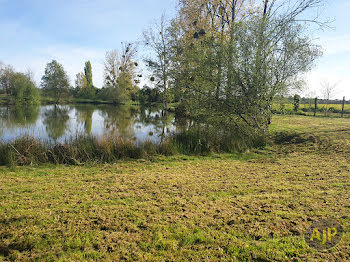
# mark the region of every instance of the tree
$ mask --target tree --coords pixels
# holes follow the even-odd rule
[[[16,104],[23,106],[24,105],[25,106],[36,105],[40,103],[40,95],[38,90],[32,80],[29,79],[25,74],[21,73],[16,73],[13,78],[14,78],[14,83],[15,88],[13,92],[14,99]]]
[[[300,81],[300,76],[311,69],[314,62],[321,54],[320,50],[306,31],[307,23],[312,23],[323,26],[317,19],[309,18],[313,9],[320,7],[322,0],[306,0],[292,1],[286,0],[276,1],[212,0],[180,0],[179,13],[176,21],[174,42],[177,50],[175,58],[175,63],[179,69],[175,77],[176,81],[181,81],[184,90],[183,95],[192,117],[200,121],[205,121],[208,126],[215,126],[232,134],[241,135],[246,141],[259,139],[267,135],[271,117],[272,100],[277,95],[283,92],[293,90]]]
[[[84,71],[87,83],[88,88],[93,88],[92,72],[92,68],[90,60],[89,62],[88,60],[85,64]]]
[[[53,60],[49,63],[48,63],[45,69],[45,72],[42,78],[41,85],[42,90],[43,89],[44,93],[54,98],[55,98],[55,104],[59,103],[62,97],[67,96],[70,94],[71,88],[69,83],[69,79],[62,65],[57,62],[56,60]]]
[[[136,101],[137,96],[138,92],[138,88],[135,84],[140,82],[135,79],[137,74],[136,72],[136,68],[138,65],[138,63],[134,61],[137,52],[136,48],[133,44],[129,43],[124,43],[122,48],[121,65],[119,69],[120,71],[119,76],[117,81],[120,89],[123,90],[124,96],[123,101],[129,100]]]
[[[337,85],[339,84],[335,83],[331,84],[329,81],[325,80],[321,83],[321,91],[323,95],[323,96],[327,103],[326,104],[325,113],[327,113],[328,109],[328,105],[330,100],[333,96],[336,91]]]
[[[93,85],[92,76],[92,71],[91,62],[87,61],[84,68],[84,72],[81,72],[76,75],[75,86],[75,93],[74,91],[75,96],[84,98],[91,99],[95,98],[96,93],[96,89]]]
[[[81,73],[76,74],[75,87],[77,95],[80,96],[84,93],[85,93],[84,90],[86,90],[88,88],[88,84],[85,76],[84,73],[80,72]]]
[[[165,15],[163,14],[160,19],[158,23],[143,32],[143,38],[144,46],[150,50],[151,52],[150,56],[145,59],[146,64],[151,72],[152,76],[151,78],[151,82],[155,82],[155,86],[161,90],[162,94],[162,100],[164,108],[167,109],[168,105],[169,97],[169,84],[171,77],[171,69],[170,65],[171,59],[171,35],[169,29],[169,23],[166,19]]]
[[[118,88],[118,82],[119,73],[120,73],[119,69],[121,65],[120,58],[117,50],[114,50],[106,52],[105,56],[104,69],[104,78],[105,88],[109,90],[104,91],[108,94],[105,98],[109,98],[110,99],[115,103],[120,103],[120,99],[122,96],[122,92],[123,91]]]
[[[0,67],[0,87],[7,95],[11,95],[15,87],[13,82],[15,74],[16,73],[13,67],[9,65],[4,65],[3,63]]]
[[[32,82],[35,84],[35,75],[34,71],[30,68],[28,68],[24,71],[26,72],[24,73],[27,78]]]
[[[35,85],[33,74],[29,69],[25,74],[16,72],[12,66],[0,63],[0,88],[4,90],[5,94],[12,95],[14,102],[18,105],[34,105],[40,103],[40,95]]]
[[[135,76],[135,67],[137,63],[133,61],[136,51],[132,44],[128,43],[123,45],[122,55],[119,55],[118,50],[113,50],[106,53],[104,65],[104,75],[105,89],[100,92],[104,98],[113,101],[113,103],[118,104],[125,103],[126,101],[131,99],[132,94],[137,95],[137,90],[135,86],[132,82]]]
[[[86,93],[87,98],[91,98],[90,99],[94,97],[95,93],[92,76],[92,68],[90,60],[89,62],[88,60],[85,64],[84,70],[86,81],[87,86]]]

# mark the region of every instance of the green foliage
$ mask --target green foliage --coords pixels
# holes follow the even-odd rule
[[[86,61],[84,69],[84,73],[81,72],[76,75],[75,86],[74,95],[76,98],[95,99],[96,97],[97,89],[94,87],[92,79],[92,70],[91,61]]]
[[[74,93],[75,97],[82,98],[88,98],[88,91],[87,93],[88,88],[88,84],[86,78],[84,74],[80,72],[76,76],[75,84],[75,88]]]
[[[38,90],[35,86],[35,85],[28,77],[21,73],[16,73],[13,78],[13,83],[15,87],[13,93],[15,103],[22,106],[27,106],[36,105],[40,103],[40,94]]]
[[[178,147],[178,152],[185,154],[198,154],[205,155],[211,153],[224,153],[243,152],[251,148],[264,148],[266,144],[266,139],[263,134],[259,134],[247,136],[248,132],[244,133],[237,132],[235,133],[230,132],[223,128],[219,130],[215,125],[213,126],[204,125],[200,126],[195,126],[186,131],[173,135],[174,144]]]
[[[45,72],[42,78],[41,85],[44,94],[55,98],[55,103],[58,104],[62,98],[71,95],[71,89],[68,76],[64,69],[62,65],[55,60],[53,60],[49,63],[48,63],[45,69]]]
[[[134,70],[137,64],[133,60],[136,51],[132,44],[126,44],[123,49],[123,54],[120,56],[116,49],[106,53],[105,61],[104,78],[105,86],[98,95],[98,98],[113,102],[115,104],[126,104],[131,101],[135,101],[138,97],[138,88],[133,83],[133,79],[135,74]]]
[[[319,47],[315,46],[312,40],[307,34],[304,26],[294,19],[304,11],[312,7],[306,1],[302,1],[298,7],[288,5],[288,1],[281,1],[282,8],[278,9],[274,2],[265,2],[269,8],[257,3],[253,9],[248,2],[242,3],[242,10],[251,10],[242,16],[234,6],[229,7],[223,2],[218,3],[214,2],[203,3],[201,9],[197,8],[198,2],[190,0],[180,1],[178,16],[165,31],[153,38],[147,37],[150,46],[153,40],[164,36],[169,37],[170,48],[163,49],[165,54],[161,53],[162,41],[156,41],[159,58],[170,54],[170,59],[163,63],[161,59],[148,61],[149,67],[159,71],[158,75],[162,76],[163,67],[172,74],[168,78],[176,100],[185,106],[182,111],[189,115],[196,122],[208,126],[214,127],[224,133],[228,132],[243,138],[249,144],[257,138],[267,135],[272,113],[272,103],[275,96],[300,86],[299,75],[308,71],[315,60],[321,53]],[[211,16],[213,10],[219,10],[225,14],[225,18],[216,15]],[[163,79],[154,74],[156,83]]]
[[[87,83],[87,88],[92,89],[93,87],[92,72],[92,68],[90,60],[89,62],[88,60],[85,64],[84,70],[85,76]]]
[[[129,73],[125,72],[121,72],[117,80],[118,89],[120,90],[119,93],[119,100],[121,103],[125,103],[127,100],[131,98],[131,94],[132,92],[135,93],[131,75]]]
[[[97,97],[98,98],[102,100],[108,101],[116,105],[119,105],[125,102],[126,95],[124,91],[126,90],[120,90],[119,88],[105,87],[98,92]]]
[[[151,88],[147,86],[145,86],[145,87],[139,90],[139,100],[141,104],[162,103],[162,95],[160,91],[156,88]]]
[[[295,94],[293,100],[293,105],[295,114],[296,113],[298,112],[300,106],[300,102],[301,98],[298,94]]]

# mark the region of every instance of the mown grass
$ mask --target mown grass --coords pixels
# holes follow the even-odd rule
[[[123,161],[113,164],[82,166],[49,165],[37,167],[0,167],[0,260],[77,261],[121,261],[281,261],[350,261],[350,203],[349,199],[350,181],[350,120],[317,118],[299,116],[274,116],[271,128],[273,143],[263,151],[256,151],[242,155],[218,154],[202,157],[177,155],[169,157],[161,156],[150,161],[143,160]],[[342,241],[334,249],[320,252],[307,247],[303,239],[303,234],[312,222],[321,218],[334,218],[341,222],[345,230]]]

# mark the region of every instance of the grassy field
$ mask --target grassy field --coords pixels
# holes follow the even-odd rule
[[[325,110],[328,110],[327,115],[338,116],[340,117],[342,110],[342,104],[318,104],[318,109],[317,114],[320,115],[324,115]],[[294,105],[290,103],[282,103],[282,107],[280,103],[275,102],[272,106],[273,111],[279,113],[294,113]],[[298,113],[302,113],[310,115],[313,115],[314,109],[314,104],[300,104]],[[348,117],[350,113],[350,104],[345,104],[344,107],[344,114]]]
[[[185,261],[189,260],[200,261],[350,261],[350,120],[337,118],[317,118],[301,116],[274,116],[271,131],[273,144],[264,150],[252,152],[242,155],[230,155],[224,154],[205,157],[173,156],[157,158],[153,161],[125,161],[110,165],[78,166],[55,166],[0,168],[0,260],[74,261],[88,260],[115,261]],[[303,239],[303,234],[312,222],[321,218],[334,218],[341,222],[346,232],[338,246],[328,251],[318,251],[308,248]]]

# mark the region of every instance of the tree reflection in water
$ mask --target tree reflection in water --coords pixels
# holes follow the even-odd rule
[[[58,139],[64,135],[66,130],[68,127],[68,122],[69,118],[68,111],[69,113],[69,108],[62,106],[55,105],[52,109],[48,109],[43,115],[43,123],[46,127],[46,131],[49,137],[50,138],[56,141]]]
[[[104,121],[105,128],[108,134],[114,136],[121,136],[129,139],[133,139],[135,135],[133,127],[135,118],[136,118],[138,111],[136,108],[128,106],[120,106],[116,107],[107,106],[98,108],[101,110]]]
[[[78,122],[83,123],[85,132],[88,135],[90,135],[92,130],[92,126],[93,114],[96,108],[96,106],[88,104],[86,105],[79,105],[75,106],[76,112],[76,114]]]

